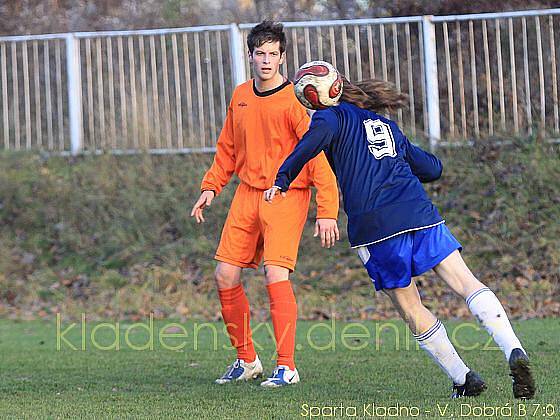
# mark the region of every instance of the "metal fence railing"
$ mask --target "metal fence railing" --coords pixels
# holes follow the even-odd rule
[[[560,41],[558,30],[560,16],[557,9],[503,14],[488,14],[460,16],[436,17],[432,19],[436,27],[438,47],[439,83],[439,100],[442,119],[442,137],[452,139],[479,138],[530,135],[538,130],[551,137],[558,137],[559,131],[557,66],[555,45]]]
[[[226,105],[232,92],[231,65],[229,57],[228,26],[161,31],[133,31],[126,33],[93,33],[77,35],[81,64],[81,94],[82,98],[84,149],[129,149],[176,150],[212,147],[222,125],[226,110]]]
[[[148,150],[158,152],[212,148],[225,116],[227,104],[233,88],[229,39],[230,26],[219,26],[161,30],[80,33],[42,36],[0,37],[0,89],[2,93],[1,128],[4,149],[20,150],[37,148],[51,151]]]
[[[67,90],[66,44],[63,36],[53,35],[52,36],[22,37],[11,38],[9,42],[0,42],[0,89],[2,101],[0,108],[1,116],[0,130],[2,148],[9,150],[16,150],[36,148],[61,151],[69,149]]]
[[[253,23],[172,29],[78,33],[30,36],[0,37],[0,148],[7,150],[37,149],[64,153],[147,150],[154,153],[212,150],[222,125],[233,88],[251,76],[246,49],[246,37]],[[550,137],[558,137],[560,126],[556,49],[559,33],[560,8],[536,11],[450,16],[426,16],[307,22],[289,22],[285,24],[288,41],[287,56],[282,71],[290,78],[303,62],[318,59],[330,61],[350,80],[378,78],[390,81],[409,96],[409,107],[391,115],[411,137],[427,137],[433,145],[483,138],[523,136],[539,132]]]

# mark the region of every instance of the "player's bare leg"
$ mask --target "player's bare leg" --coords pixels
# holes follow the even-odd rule
[[[297,306],[295,298],[289,278],[289,270],[284,267],[269,264],[265,266],[265,281],[270,301],[270,310],[277,346],[277,366],[270,377],[261,384],[263,387],[277,387],[292,384],[299,382],[299,374],[295,366],[294,358],[295,346],[295,339],[297,316]]]
[[[241,274],[242,268],[225,262],[219,262],[215,272],[215,278],[222,307],[222,315],[228,331],[232,345],[237,349],[237,360],[229,366],[223,376],[215,381],[219,384],[225,384],[233,381],[253,379],[262,375],[262,366],[253,346],[250,324],[250,313],[249,304],[241,282]]]
[[[265,283],[267,286],[277,282],[289,280],[289,276],[290,272],[287,268],[279,266],[273,265],[265,265]]]
[[[475,292],[485,287],[486,286],[475,277],[465,263],[459,251],[457,250],[453,252],[434,268],[435,273],[451,287],[453,291],[465,299]]]
[[[486,388],[482,379],[467,367],[458,354],[449,339],[444,326],[422,303],[415,283],[412,281],[408,287],[383,290],[389,296],[402,317],[409,326],[419,344],[453,381],[453,397],[472,396],[477,396]]]
[[[531,371],[528,357],[519,340],[515,334],[503,306],[493,292],[476,278],[469,269],[460,255],[459,251],[455,251],[434,268],[437,275],[442,279],[458,294],[463,297],[472,313],[484,327],[502,350],[509,364],[513,381],[513,393],[516,398],[533,398],[535,391],[535,385]]]
[[[218,289],[225,289],[232,288],[241,284],[241,278],[242,268],[225,262],[218,262],[215,272],[215,279]]]
[[[390,298],[403,319],[408,325],[414,335],[418,335],[427,330],[436,323],[437,319],[422,303],[415,283],[412,280],[410,284],[407,288],[385,289],[383,290]]]

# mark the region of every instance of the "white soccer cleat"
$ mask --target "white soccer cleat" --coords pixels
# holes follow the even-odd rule
[[[215,380],[215,383],[219,384],[223,384],[235,381],[255,379],[261,376],[263,371],[262,365],[257,355],[256,360],[251,363],[248,363],[241,359],[237,359],[233,364],[229,366],[223,376]]]
[[[261,386],[270,388],[277,387],[299,383],[300,379],[297,369],[292,370],[287,366],[281,365],[276,367],[271,376],[261,383]]]

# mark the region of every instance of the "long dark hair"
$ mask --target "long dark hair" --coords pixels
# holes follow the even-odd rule
[[[351,103],[359,107],[373,111],[377,113],[389,112],[389,113],[404,107],[407,105],[408,95],[399,92],[393,84],[386,81],[375,79],[364,80],[354,83],[343,77],[343,92],[340,100]]]

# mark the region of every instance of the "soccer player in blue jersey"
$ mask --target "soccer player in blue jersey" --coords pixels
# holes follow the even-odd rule
[[[482,324],[505,354],[513,380],[513,393],[516,398],[533,398],[535,387],[527,355],[511,326],[503,307],[493,292],[476,278],[467,267],[460,254],[461,246],[446,226],[437,209],[427,196],[422,184],[440,179],[443,164],[437,157],[412,144],[401,131],[396,123],[380,114],[387,110],[395,110],[405,105],[406,97],[386,82],[373,80],[353,84],[345,79],[342,96],[338,105],[314,113],[309,130],[280,168],[273,187],[265,192],[265,200],[272,201],[278,191],[283,195],[307,161],[324,151],[335,173],[342,191],[345,211],[348,216],[348,236],[352,247],[356,249],[377,290],[381,290],[389,296],[422,348],[428,353],[453,381],[453,397],[477,396],[487,387],[479,375],[467,367],[448,338],[444,325],[422,304],[416,285],[411,279],[432,269],[459,295],[463,297],[472,313]]]

